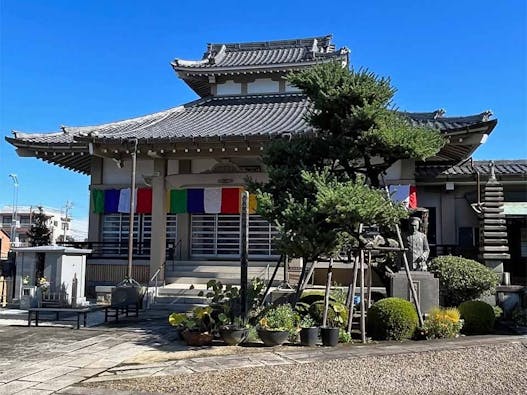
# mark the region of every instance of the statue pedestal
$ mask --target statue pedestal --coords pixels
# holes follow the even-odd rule
[[[435,278],[433,274],[425,271],[410,271],[411,275],[417,295],[422,314],[428,313],[431,308],[439,305],[439,279]],[[400,271],[391,275],[390,284],[390,297],[398,297],[413,302],[411,291],[405,271]]]

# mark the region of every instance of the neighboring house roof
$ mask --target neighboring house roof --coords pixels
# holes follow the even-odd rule
[[[491,163],[494,163],[494,171],[496,175],[507,176],[522,176],[527,180],[527,160],[521,159],[519,160],[496,160],[466,161],[459,165],[454,166],[444,165],[432,165],[422,164],[416,166],[416,178],[443,178],[455,176],[470,176],[478,174],[485,176],[490,176],[491,172]]]
[[[312,130],[305,120],[305,116],[310,107],[309,101],[305,95],[297,93],[279,94],[209,97],[164,111],[136,118],[94,126],[72,127],[62,126],[62,132],[46,134],[31,134],[15,131],[13,137],[6,137],[6,140],[17,147],[22,156],[26,150],[28,155],[36,156],[48,162],[88,174],[90,163],[88,152],[88,141],[94,141],[98,143],[120,145],[133,138],[137,138],[140,144],[161,144],[190,141],[195,142],[245,140],[249,139],[262,141],[283,133],[295,134],[308,132]],[[442,131],[448,136],[456,136],[451,143],[446,145],[434,160],[447,160],[456,162],[464,158],[480,144],[463,144],[463,139],[469,138],[473,130],[479,133],[490,133],[496,124],[497,120],[489,120],[489,112],[463,117],[450,117],[438,116],[437,112],[431,113],[413,113],[406,112],[402,114],[410,119],[413,124],[432,126]]]

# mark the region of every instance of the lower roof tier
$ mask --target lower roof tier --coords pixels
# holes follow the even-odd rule
[[[145,153],[149,147],[162,146],[162,152],[169,153],[187,149],[189,143],[200,144],[204,149],[209,144],[220,144],[239,142],[263,144],[267,140],[285,133],[294,134],[308,133],[314,131],[306,121],[305,116],[310,108],[309,100],[305,95],[296,93],[278,94],[211,97],[201,99],[157,113],[135,118],[93,126],[71,127],[63,126],[60,132],[52,133],[26,133],[13,131],[13,136],[5,139],[16,147],[20,156],[32,156],[63,167],[86,174],[90,173],[90,143],[111,149],[116,146],[121,146],[133,139],[137,139],[139,148]],[[481,144],[496,125],[497,119],[489,120],[490,112],[464,117],[444,117],[442,111],[427,113],[402,113],[414,124],[432,127],[441,131],[449,138],[449,143],[429,162],[439,162],[455,164],[466,158]]]

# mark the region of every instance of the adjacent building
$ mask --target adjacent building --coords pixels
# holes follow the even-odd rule
[[[34,222],[33,217],[34,213],[38,211],[38,206],[17,206],[15,211],[12,206],[4,206],[0,208],[0,225],[1,229],[11,236],[14,231],[13,243],[18,247],[28,247],[28,237],[27,233]],[[46,226],[51,230],[51,238],[52,244],[56,244],[57,241],[68,240],[71,236],[70,226],[71,218],[67,217],[63,210],[46,207],[42,207],[43,211],[47,218]]]

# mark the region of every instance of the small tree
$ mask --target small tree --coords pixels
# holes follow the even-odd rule
[[[46,224],[49,218],[44,212],[42,206],[38,206],[38,211],[32,211],[32,223],[30,229],[27,233],[29,240],[30,246],[36,246],[51,245],[51,231]]]

